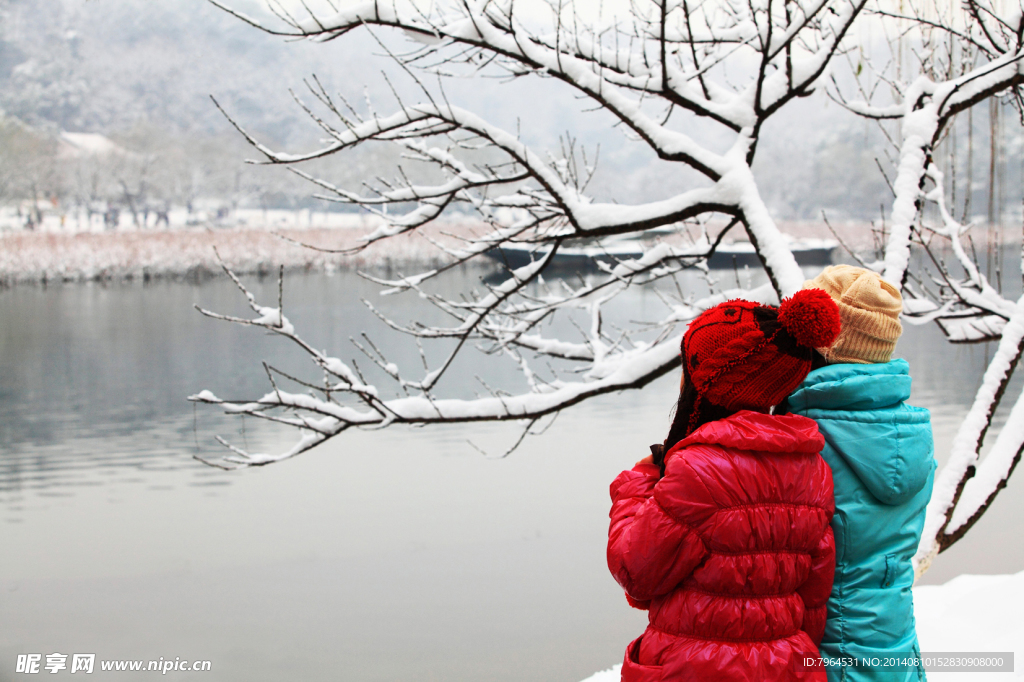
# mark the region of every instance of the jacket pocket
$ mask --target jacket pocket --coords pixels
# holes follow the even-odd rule
[[[885,571],[882,583],[882,588],[892,587],[895,580],[897,564],[897,556],[894,554],[887,554],[885,557]]]
[[[639,664],[639,652],[642,636],[632,642],[627,648],[621,672],[621,682],[660,682],[663,678],[663,671],[662,666],[644,665]]]

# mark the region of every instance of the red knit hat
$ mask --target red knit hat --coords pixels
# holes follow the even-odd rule
[[[813,348],[831,345],[840,332],[839,310],[830,296],[820,289],[806,289],[781,302],[779,308],[737,299],[710,308],[692,321],[683,337],[682,350],[686,371],[700,399],[730,410],[748,409],[763,412],[778,404],[794,390],[811,370]],[[693,420],[699,412],[695,408]]]

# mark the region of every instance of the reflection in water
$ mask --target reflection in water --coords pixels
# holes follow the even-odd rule
[[[603,564],[609,481],[664,436],[678,377],[666,377],[643,391],[603,397],[575,407],[508,459],[491,461],[466,444],[467,439],[498,455],[518,436],[511,425],[470,425],[346,434],[297,460],[246,472],[220,472],[193,461],[194,452],[213,453],[215,433],[257,449],[286,448],[296,434],[192,406],[184,397],[206,387],[225,397],[255,397],[268,390],[260,359],[309,377],[308,362],[274,336],[201,317],[192,306],[245,315],[242,298],[230,283],[218,280],[198,286],[175,284],[18,288],[0,292],[0,527],[5,528],[5,551],[0,559],[0,604],[7,625],[0,637],[0,662],[27,651],[96,651],[99,657],[187,656],[214,660],[218,680],[579,680],[618,661],[624,643],[641,631],[642,615],[628,609]],[[419,298],[377,298],[377,287],[349,274],[288,277],[285,292],[286,314],[313,345],[350,357],[348,337],[381,326],[358,301],[366,297],[401,322],[424,315]],[[908,328],[897,352],[911,363],[915,403],[931,409],[940,461],[971,401],[992,348],[947,345],[934,327]],[[962,542],[940,557],[927,577],[935,583],[962,572],[1016,571],[1024,567],[1024,555],[1016,539],[1023,510],[1019,473],[988,515]],[[445,391],[468,398],[484,390],[475,378],[515,389],[518,375],[491,356],[473,354],[456,367]],[[633,290],[608,315],[633,320],[657,319],[664,310],[657,295]],[[419,365],[416,345],[402,338],[384,350],[392,361]],[[463,271],[444,280],[451,293],[479,285],[480,272]],[[275,301],[276,282],[253,284]],[[570,326],[544,332],[574,334]],[[718,273],[728,287],[733,273]],[[1019,394],[1019,378],[1007,395]]]
[[[258,363],[263,359],[290,372],[312,376],[307,361],[284,341],[253,329],[206,319],[193,310],[195,303],[214,310],[246,314],[240,295],[229,282],[218,280],[198,286],[176,283],[12,289],[0,295],[0,412],[0,448],[0,493],[98,484],[89,474],[126,475],[126,470],[164,471],[182,468],[206,472],[189,455],[214,451],[213,434],[220,434],[259,449],[280,438],[282,432],[187,403],[185,396],[207,387],[223,397],[256,397],[269,389]],[[395,338],[359,301],[365,297],[399,321],[428,318],[428,322],[443,322],[443,317],[414,297],[379,299],[376,286],[352,274],[293,276],[287,280],[285,312],[309,342],[347,357],[358,356],[348,339],[365,330],[379,330],[374,340],[395,340],[383,347],[391,360],[412,368],[419,364],[416,347],[404,337]],[[931,408],[937,432],[951,433],[972,397],[991,351],[988,345],[948,346],[933,327],[908,327],[897,352],[911,362],[915,403]],[[521,377],[512,365],[498,357],[468,352],[441,387],[451,395],[468,398],[484,391],[476,376],[490,384],[522,391]],[[610,308],[607,318],[655,319],[663,312],[659,300],[648,292],[631,291],[620,297]],[[449,295],[478,285],[479,273],[464,270],[442,282]],[[252,285],[270,300],[276,299],[275,282],[267,280]],[[373,381],[385,379],[365,360],[360,365]],[[570,324],[543,333],[576,335]]]
[[[308,361],[284,340],[254,329],[208,319],[195,312],[193,305],[246,317],[250,313],[236,287],[223,279],[196,286],[181,283],[12,289],[0,295],[0,314],[6,322],[0,330],[0,418],[5,427],[1,434],[0,493],[88,484],[88,474],[110,468],[138,470],[203,469],[188,456],[218,449],[211,436],[219,434],[259,450],[282,432],[187,403],[186,396],[206,388],[225,398],[255,398],[270,389],[260,364],[261,359],[296,375],[315,378]],[[360,301],[366,299],[397,321],[451,324],[451,320],[416,296],[379,297],[379,288],[352,274],[291,276],[286,280],[285,313],[306,340],[356,362],[370,381],[391,387],[386,376],[357,352],[349,340],[366,330],[398,366],[418,368],[421,362],[414,342],[387,329]],[[484,383],[519,392],[527,388],[516,367],[501,356],[466,351],[439,386],[439,394],[467,399],[486,392]],[[608,305],[606,321],[654,321],[666,313],[664,306],[651,291],[630,290]],[[479,286],[483,271],[463,270],[441,281],[442,292],[450,297]],[[249,283],[262,301],[276,301],[276,280]],[[578,333],[567,320],[543,328],[544,334],[574,336]],[[431,360],[440,359],[446,348],[438,344],[426,349]],[[692,272],[693,288],[708,287]]]

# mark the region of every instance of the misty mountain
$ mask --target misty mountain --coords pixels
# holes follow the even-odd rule
[[[288,94],[288,88],[302,87],[302,79],[316,72],[330,87],[358,94],[352,77],[357,55],[326,44],[290,43],[261,33],[201,0],[0,0],[0,109],[34,126],[54,126],[64,130],[109,133],[130,128],[143,120],[182,131],[218,133],[230,128],[210,100],[210,94],[254,129],[285,143],[309,125]]]
[[[312,101],[302,82],[315,73],[330,93],[340,93],[361,108],[366,92],[379,112],[394,108],[392,88],[379,74],[385,69],[401,97],[421,98],[409,80],[384,54],[386,49],[405,50],[412,44],[405,36],[382,30],[360,30],[328,43],[289,41],[262,33],[202,0],[0,0],[0,112],[40,130],[102,133],[142,143],[157,129],[165,140],[180,136],[233,139],[225,148],[236,163],[247,155],[238,135],[210,100],[211,94],[245,127],[273,144],[295,151],[310,148],[322,135],[291,98],[289,89]],[[837,218],[875,219],[891,196],[875,160],[887,166],[885,137],[871,124],[863,122],[817,93],[780,111],[767,125],[754,166],[764,199],[780,219],[818,218],[824,208]],[[605,112],[588,112],[570,89],[549,79],[533,77],[511,82],[469,75],[444,82],[450,100],[521,136],[540,151],[558,148],[571,135],[600,161],[590,190],[602,199],[633,203],[668,197],[701,180],[657,159],[643,144],[638,144]],[[382,163],[395,164],[397,155],[361,149],[335,164],[334,182],[359,182],[360,174],[384,172]],[[705,143],[722,135],[712,124],[695,125],[683,116],[677,126]],[[268,15],[258,0],[235,0],[233,6],[256,17]],[[975,154],[981,178],[984,154]],[[1019,142],[1010,152],[1019,156]]]

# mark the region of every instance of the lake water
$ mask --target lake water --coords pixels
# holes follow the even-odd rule
[[[266,391],[261,359],[299,373],[304,359],[274,337],[199,316],[192,305],[243,314],[242,298],[229,282],[218,280],[197,286],[179,283],[13,289],[0,292],[0,609],[0,680],[30,679],[14,673],[18,653],[95,653],[98,659],[211,660],[210,680],[578,681],[619,661],[625,644],[643,630],[645,615],[629,608],[604,565],[609,482],[664,436],[679,376],[668,376],[642,391],[606,396],[571,409],[508,458],[496,458],[518,436],[514,425],[476,425],[347,433],[294,460],[259,469],[225,472],[201,465],[191,457],[216,453],[215,433],[258,450],[287,448],[296,434],[193,407],[184,397],[207,388],[224,397],[254,397]],[[931,408],[940,463],[980,380],[988,352],[985,346],[948,346],[934,327],[908,328],[897,352],[911,363],[916,404]],[[289,276],[286,281],[285,312],[313,344],[349,358],[348,336],[380,327],[357,299],[376,299],[376,288],[350,274]],[[1022,474],[1018,475],[967,538],[939,558],[925,582],[942,582],[960,573],[1008,573],[1024,569]],[[488,356],[469,358],[458,367],[448,393],[469,396],[480,389],[474,374],[493,384],[514,380]],[[636,291],[617,306],[632,319],[655,319],[662,305],[652,292]],[[381,302],[400,321],[423,315],[419,299]],[[452,292],[479,285],[479,272],[456,272],[445,284]],[[403,342],[387,347],[392,360],[417,362],[415,346]],[[251,283],[276,301],[276,282]],[[118,681],[153,677],[123,672],[105,675]],[[199,673],[170,673],[164,679],[198,679]]]

